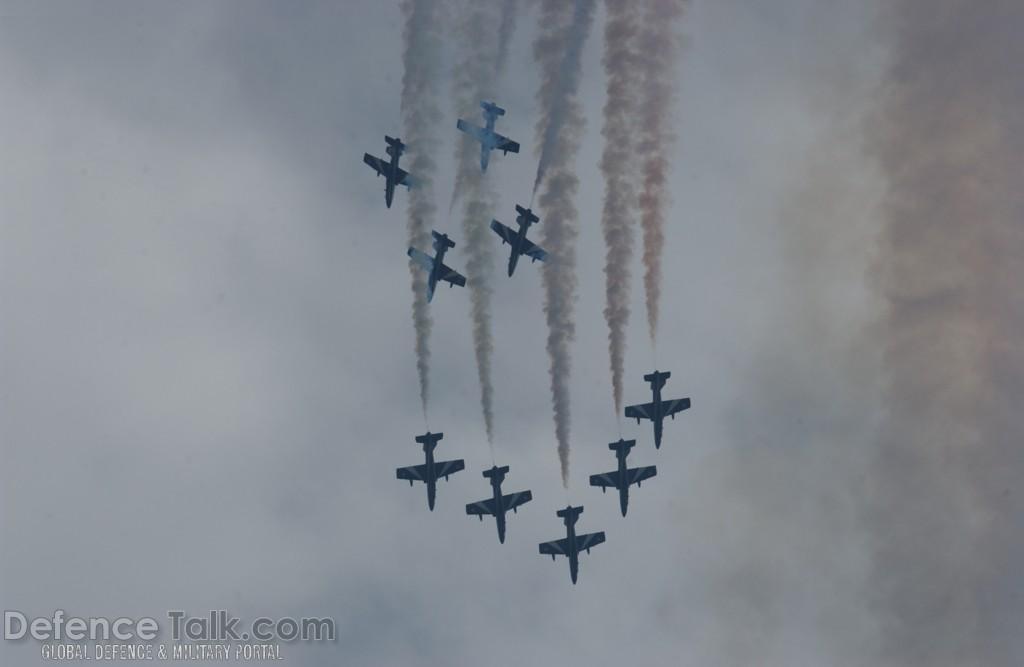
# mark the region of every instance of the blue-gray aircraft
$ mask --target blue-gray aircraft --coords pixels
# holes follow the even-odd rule
[[[411,487],[414,481],[421,481],[426,484],[427,490],[428,507],[432,511],[435,503],[436,489],[436,482],[443,477],[446,481],[448,476],[465,468],[463,459],[444,461],[435,461],[433,453],[439,440],[443,438],[443,433],[428,433],[415,437],[415,441],[422,444],[425,455],[425,464],[399,468],[395,472],[398,479],[408,480]]]
[[[600,486],[603,493],[610,487],[618,489],[622,516],[626,516],[628,503],[629,488],[633,483],[640,487],[643,480],[649,479],[657,474],[656,466],[649,466],[634,468],[627,468],[626,460],[631,448],[635,446],[635,440],[625,440],[621,439],[608,445],[610,449],[615,451],[618,464],[617,470],[590,476],[590,486]]]
[[[489,479],[492,487],[492,498],[466,504],[466,515],[477,515],[482,520],[485,514],[493,515],[496,519],[499,542],[503,543],[505,538],[506,514],[509,510],[516,511],[517,507],[531,500],[533,495],[530,490],[502,495],[501,486],[506,474],[509,470],[509,466],[495,466],[482,472],[482,476]]]
[[[627,406],[624,413],[627,418],[635,418],[639,424],[641,418],[652,420],[654,427],[655,448],[660,448],[662,434],[663,418],[670,416],[674,419],[675,413],[689,408],[691,404],[690,398],[672,399],[662,399],[660,392],[664,385],[666,380],[671,376],[671,372],[660,372],[656,370],[652,373],[644,376],[644,380],[650,383],[653,391],[653,401],[649,403]]]
[[[391,157],[389,162],[365,152],[363,161],[377,172],[378,177],[382,175],[386,176],[385,187],[385,196],[386,206],[390,209],[396,185],[405,185],[408,189],[414,185],[414,180],[409,174],[398,166],[399,160],[405,148],[405,144],[398,138],[393,138],[389,136],[384,136],[387,144],[386,153]]]
[[[503,154],[519,152],[519,144],[494,131],[494,127],[497,117],[505,115],[505,111],[492,102],[483,101],[480,105],[484,112],[486,126],[481,127],[461,119],[457,119],[457,128],[481,143],[481,151],[480,162],[482,171],[486,172],[488,164],[490,152],[495,149],[502,150]]]
[[[442,263],[444,256],[449,248],[453,248],[455,244],[447,235],[432,231],[433,239],[433,245],[436,255],[432,258],[411,246],[408,250],[408,256],[428,273],[427,291],[428,303],[432,300],[438,281],[448,281],[450,287],[457,285],[464,286],[466,282],[466,277]]]
[[[577,583],[579,553],[584,550],[588,552],[593,547],[605,541],[605,533],[601,532],[579,535],[575,534],[575,524],[579,516],[584,511],[582,506],[574,507],[568,506],[564,509],[556,512],[557,516],[564,520],[567,531],[566,538],[539,544],[539,552],[543,555],[551,555],[554,561],[556,555],[565,555],[569,558],[570,574],[573,584]]]
[[[529,209],[516,205],[517,215],[518,231],[512,229],[495,220],[490,223],[491,229],[501,237],[503,244],[508,243],[511,247],[508,269],[508,275],[512,276],[517,264],[518,258],[523,255],[528,255],[532,261],[546,260],[547,254],[544,250],[534,244],[526,238],[527,232],[531,225],[538,222],[539,218]]]

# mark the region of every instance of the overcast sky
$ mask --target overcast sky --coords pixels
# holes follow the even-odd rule
[[[604,316],[601,149],[603,7],[584,48],[581,91],[588,125],[577,162],[580,223],[570,488],[562,488],[553,430],[539,264],[522,263],[510,281],[498,252],[494,313],[495,457],[512,468],[504,490],[532,489],[534,500],[510,516],[506,544],[462,509],[491,492],[480,471],[492,464],[482,421],[466,290],[440,288],[434,300],[429,424],[421,414],[410,312],[404,188],[386,210],[382,183],[360,160],[363,151],[383,155],[383,134],[401,135],[402,13],[396,2],[0,2],[0,439],[3,453],[2,604],[32,616],[164,616],[168,609],[226,609],[238,617],[332,616],[340,628],[337,642],[283,648],[288,665],[650,664],[655,665],[1002,665],[1021,652],[1022,582],[1001,557],[957,583],[930,571],[955,600],[902,610],[879,580],[879,520],[894,492],[872,497],[893,346],[878,345],[891,289],[878,287],[879,249],[894,181],[870,128],[902,34],[870,3],[811,0],[695,2],[679,24],[686,43],[677,65],[661,330],[656,358],[648,340],[638,258],[626,362],[626,403],[650,400],[643,373],[671,369],[666,397],[691,396],[694,407],[668,423],[662,448],[654,450],[649,424],[622,423],[622,437],[638,439],[629,463],[658,466],[658,476],[631,494],[629,517],[619,517],[617,499],[587,486],[588,475],[615,467],[607,444],[621,436],[612,402]],[[533,149],[539,79],[531,48],[539,11],[521,10],[498,102],[509,111],[497,128],[523,145],[521,153],[490,159],[501,202],[492,216],[511,226],[516,203],[528,204],[538,158]],[[436,455],[466,460],[466,470],[439,485],[436,510],[427,512],[424,489],[397,482],[393,468],[423,462],[413,437],[428,428],[446,433]],[[585,504],[579,531],[605,530],[607,542],[581,558],[579,585],[570,585],[566,563],[539,557],[536,543],[565,536],[556,508]],[[435,226],[460,241],[461,218],[447,215],[458,136],[445,82]],[[957,542],[961,518],[1020,527],[1015,488],[1004,516],[986,514],[992,503],[968,499],[935,545]],[[3,643],[4,664],[36,665],[39,644]],[[1007,1],[996,21],[963,28],[985,42],[984,25],[1024,26],[1020,11]],[[1021,303],[998,331],[1018,351]],[[936,651],[893,648],[919,639],[935,627]],[[1020,555],[1020,535],[978,543]],[[997,588],[1001,624],[979,609]],[[1019,86],[1006,93],[996,67],[992,94],[1020,102]],[[925,47],[900,60],[930,66]],[[460,270],[466,262],[457,245],[447,263]],[[998,452],[988,464],[1020,464]],[[1020,398],[1020,374],[1005,384]]]

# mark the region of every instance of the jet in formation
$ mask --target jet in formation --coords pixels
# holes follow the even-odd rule
[[[650,382],[653,393],[653,402],[629,406],[625,407],[625,417],[630,418],[635,418],[638,424],[641,419],[650,419],[653,423],[655,444],[656,448],[660,448],[663,426],[663,419],[670,416],[674,419],[676,413],[689,408],[691,403],[689,398],[673,399],[661,399],[661,392],[666,380],[671,376],[671,372],[660,372],[656,370],[654,372],[643,376],[645,381]]]
[[[363,161],[376,171],[378,177],[384,175],[386,179],[385,184],[385,198],[386,206],[390,209],[392,202],[396,185],[403,185],[410,189],[414,184],[414,179],[405,171],[398,166],[399,160],[406,146],[399,138],[394,138],[385,135],[385,140],[387,144],[386,153],[391,157],[389,162],[365,152]]]
[[[579,535],[575,534],[575,525],[579,516],[584,511],[582,506],[574,507],[568,505],[565,509],[556,511],[556,515],[564,520],[567,532],[566,538],[539,544],[539,552],[543,555],[551,555],[554,561],[556,555],[563,555],[569,558],[570,576],[574,585],[577,581],[578,573],[578,559],[580,551],[588,551],[593,547],[605,541],[605,533],[601,532]]]
[[[608,445],[610,449],[615,451],[618,464],[617,470],[590,476],[590,486],[600,486],[604,493],[609,487],[618,489],[622,516],[626,516],[628,504],[629,488],[633,483],[640,487],[643,480],[656,476],[657,472],[656,466],[648,466],[628,469],[626,460],[630,451],[635,445],[635,440],[625,440],[621,439]]]
[[[469,135],[481,144],[480,162],[482,171],[486,172],[491,150],[502,150],[503,154],[519,152],[519,144],[494,131],[494,127],[497,117],[505,115],[505,110],[493,103],[484,101],[480,105],[484,112],[486,126],[481,127],[461,119],[457,119],[457,128]]]
[[[416,248],[410,247],[407,255],[428,273],[427,292],[428,303],[432,300],[438,281],[448,281],[450,287],[457,285],[464,286],[466,282],[466,277],[442,263],[444,256],[448,249],[455,247],[455,242],[449,239],[447,235],[432,231],[435,256],[432,258]]]
[[[508,243],[511,247],[508,265],[508,276],[512,276],[520,256],[525,255],[529,256],[532,261],[546,260],[547,254],[544,250],[534,244],[526,238],[527,232],[531,225],[538,222],[539,218],[529,209],[516,205],[518,230],[514,230],[496,220],[492,220],[490,228],[501,237],[503,244]]]
[[[428,506],[431,512],[434,508],[437,482],[441,477],[447,480],[448,476],[464,469],[464,461],[461,459],[445,461],[434,461],[434,451],[439,440],[443,438],[443,433],[428,433],[415,437],[415,441],[422,444],[425,455],[425,464],[399,468],[395,472],[398,479],[408,480],[411,487],[414,481],[421,481],[426,484],[427,492]]]
[[[501,486],[505,476],[509,469],[508,465],[500,467],[496,466],[482,472],[482,476],[489,479],[492,487],[492,497],[487,499],[465,505],[467,515],[477,515],[482,522],[484,514],[493,515],[496,520],[499,542],[504,544],[506,524],[506,513],[510,510],[515,512],[517,507],[531,500],[533,495],[530,490],[502,495]]]

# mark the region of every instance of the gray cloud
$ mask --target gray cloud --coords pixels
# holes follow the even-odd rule
[[[564,492],[552,459],[541,275],[535,270],[493,283],[495,433],[514,488],[532,488],[536,499],[511,518],[507,544],[496,543],[493,525],[465,517],[463,504],[486,496],[482,434],[468,292],[446,291],[433,303],[431,427],[446,432],[440,455],[466,458],[467,469],[439,488],[437,511],[426,512],[423,490],[394,481],[394,467],[416,463],[422,454],[411,437],[423,429],[414,351],[409,344],[404,191],[386,211],[377,180],[358,159],[400,122],[402,12],[380,3],[218,4],[7,3],[0,17],[0,144],[0,296],[6,320],[0,353],[1,559],[3,605],[33,614],[162,614],[166,608],[227,609],[241,616],[319,614],[337,618],[342,639],[326,646],[284,646],[285,665],[478,665],[484,654],[497,664],[822,665],[916,664],[893,643],[923,636],[895,600],[921,600],[919,584],[951,571],[949,617],[936,616],[935,650],[998,666],[1016,651],[1015,532],[998,530],[1017,511],[1011,444],[944,461],[929,454],[918,472],[876,446],[880,423],[941,424],[938,408],[890,400],[885,385],[903,373],[880,314],[888,298],[864,274],[894,275],[875,255],[878,231],[895,229],[877,206],[895,175],[862,154],[867,107],[892,102],[874,97],[888,43],[868,8],[857,3],[785,0],[778,3],[694,3],[686,15],[689,54],[679,65],[678,144],[670,151],[673,212],[666,219],[658,364],[673,370],[672,395],[693,395],[696,407],[668,425],[662,450],[653,451],[648,428],[623,423],[624,436],[639,439],[630,461],[660,470],[632,499],[628,521],[620,518],[615,500],[585,486],[587,474],[608,469],[617,425],[608,408],[599,112],[605,100],[601,39],[587,41],[578,100],[589,122],[577,158],[579,219],[571,488]],[[985,434],[1010,433],[1014,364],[1009,282],[1014,274],[1006,258],[970,288],[990,325],[994,390]],[[525,137],[535,117],[534,15],[524,14],[510,46],[505,79],[508,136]],[[956,549],[923,561],[928,578],[886,580],[879,564],[906,567],[911,558],[884,558],[879,545],[907,545],[879,515],[887,508],[895,518],[922,516]],[[553,510],[569,501],[586,505],[580,528],[606,531],[609,540],[582,559],[580,585],[570,586],[564,563],[538,557],[535,544],[563,532]],[[537,163],[526,153],[493,163],[500,213],[532,188]],[[442,76],[435,192],[450,192],[457,135]],[[985,114],[1007,128],[1020,106],[1008,92],[1006,68],[993,68]],[[635,345],[625,350],[624,399],[643,401],[651,351]],[[3,642],[3,664],[41,665],[36,643]],[[990,23],[964,20],[955,31],[996,35],[986,57],[1002,64],[1003,33]],[[979,159],[972,142],[950,141],[920,126],[961,165]],[[900,506],[890,489],[901,477],[936,507]],[[1006,143],[984,154],[1001,165],[1020,155],[1018,133],[999,133]],[[974,622],[952,633],[949,621],[987,594]],[[978,167],[993,191],[1021,170]],[[962,83],[974,60],[926,76]],[[934,362],[939,376],[965,368],[957,357]],[[962,535],[980,557],[959,570]],[[975,228],[998,248],[1012,245],[987,225]],[[625,334],[643,338],[647,323],[634,317]]]
[[[874,533],[873,601],[884,623],[883,662],[895,665],[1012,665],[1020,658],[1020,633],[1008,631],[1008,618],[1019,617],[1019,578],[1013,571],[1024,552],[1018,529],[1024,509],[1015,481],[1024,461],[1021,453],[1024,431],[1010,396],[1021,396],[1024,362],[1020,342],[1024,327],[1024,307],[1019,288],[1024,269],[1020,229],[1024,209],[1019,182],[1022,164],[1020,111],[1024,97],[1019,65],[1023,57],[1024,8],[1015,3],[931,3],[905,1],[894,3],[884,15],[887,35],[892,39],[892,60],[881,90],[869,135],[887,182],[876,282],[887,306],[877,334],[886,357],[885,410],[878,433],[878,455],[872,477],[870,523]]]

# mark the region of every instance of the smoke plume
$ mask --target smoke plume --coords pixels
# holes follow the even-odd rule
[[[429,251],[432,227],[436,212],[433,190],[433,177],[436,166],[433,156],[438,146],[437,127],[442,117],[436,93],[440,72],[443,18],[440,14],[440,4],[429,0],[407,0],[401,4],[405,22],[403,33],[403,74],[401,100],[404,139],[408,147],[408,170],[417,183],[409,192],[407,229],[409,245],[424,251]],[[415,330],[415,347],[422,408],[426,416],[429,396],[429,366],[430,358],[429,339],[432,326],[426,295],[426,277],[422,270],[410,263],[413,298],[412,316]]]
[[[534,43],[535,60],[542,66],[542,87],[537,97],[541,107],[541,117],[536,127],[540,128],[539,149],[540,157],[533,190],[536,194],[552,162],[561,161],[564,165],[562,146],[568,143],[574,148],[578,143],[579,137],[574,135],[569,143],[560,135],[565,128],[582,133],[582,118],[576,102],[576,96],[582,71],[581,62],[582,49],[591,28],[596,0],[575,0],[570,11],[570,3],[551,0],[543,0],[539,33]]]
[[[638,23],[636,4],[628,0],[606,0],[605,52],[603,61],[606,77],[607,100],[603,110],[604,120],[603,134],[605,142],[600,166],[605,178],[605,195],[602,216],[602,229],[606,246],[605,278],[606,282],[606,302],[604,313],[608,326],[608,340],[615,415],[621,412],[625,338],[630,312],[629,304],[631,276],[629,266],[633,251],[633,207],[635,200],[632,124],[633,120],[637,60],[636,56]]]
[[[575,157],[584,126],[584,119],[576,99],[580,75],[580,52],[591,27],[595,5],[594,0],[577,0],[573,5],[559,0],[546,0],[542,5],[538,34],[533,45],[535,59],[540,66],[542,81],[537,98],[542,112],[536,126],[537,142],[541,155],[535,188],[543,181],[544,189],[539,199],[544,237],[541,244],[551,256],[542,269],[545,298],[544,308],[549,331],[546,345],[549,356],[554,419],[563,484],[568,487],[570,415],[569,379],[571,360],[569,346],[574,336],[573,302],[576,288],[575,258],[575,242],[577,234],[577,212],[573,201],[578,184],[574,171]]]
[[[464,249],[467,255],[467,283],[470,293],[473,341],[481,394],[481,406],[488,443],[493,443],[493,387],[491,375],[493,346],[491,328],[491,307],[493,267],[492,241],[489,237],[489,222],[495,210],[497,198],[487,174],[481,171],[479,163],[479,144],[460,133],[456,145],[456,181],[452,203],[460,192],[465,196],[463,220]],[[456,32],[456,59],[453,81],[453,93],[457,114],[473,123],[480,122],[480,101],[492,98],[503,64],[503,49],[515,24],[506,14],[511,6],[514,11],[515,1],[505,2],[500,13],[493,3],[465,2],[460,4]],[[494,39],[494,25],[500,25],[499,41]]]
[[[495,64],[495,72],[499,74],[504,71],[507,60],[511,39],[515,30],[517,17],[520,10],[518,0],[505,0],[502,4],[501,10],[498,45],[497,60]]]
[[[643,24],[640,54],[641,78],[641,136],[637,148],[642,161],[642,189],[639,197],[640,215],[643,237],[644,284],[650,337],[653,345],[656,341],[661,287],[661,256],[664,237],[664,212],[667,202],[666,180],[667,172],[667,157],[673,137],[670,126],[670,113],[673,90],[673,65],[678,51],[675,25],[687,6],[689,0],[645,0],[642,17]]]
[[[880,94],[871,139],[889,187],[883,202],[884,227],[877,276],[888,310],[881,325],[888,370],[885,395],[888,411],[880,428],[869,524],[874,534],[872,595],[883,633],[881,665],[1018,665],[1024,644],[1020,630],[1023,497],[1019,478],[1024,466],[1024,422],[1019,413],[1024,384],[1024,207],[1020,177],[1024,170],[1024,77],[1020,74],[1024,55],[1024,5],[1018,2],[893,0],[882,23],[893,37],[893,60]]]

